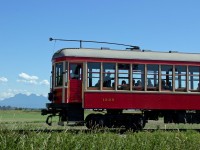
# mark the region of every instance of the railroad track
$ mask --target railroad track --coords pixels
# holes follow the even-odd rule
[[[21,134],[27,134],[31,132],[40,133],[72,133],[76,134],[81,133],[96,133],[103,132],[101,133],[107,132],[123,134],[124,133],[129,132],[129,130],[123,129],[93,129],[95,130],[87,129],[21,129],[11,130],[5,129],[7,130],[2,130],[0,131],[11,132],[17,132]],[[200,132],[200,129],[144,129],[141,131],[131,131],[130,129],[130,132],[154,132],[159,131],[174,132],[178,132],[195,131]]]

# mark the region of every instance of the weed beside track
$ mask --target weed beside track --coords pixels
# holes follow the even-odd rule
[[[97,149],[104,149],[119,150],[123,149],[148,150],[156,149],[157,150],[180,149],[185,149],[190,150],[199,149],[200,144],[199,137],[200,139],[200,134],[194,130],[192,131],[181,132],[179,131],[167,131],[169,132],[158,130],[154,132],[145,131],[141,132],[131,132],[127,131],[126,133],[122,134],[115,133],[111,132],[100,132],[98,131],[87,133],[79,131],[78,134],[73,132],[63,131],[56,132],[50,131],[52,132],[45,132],[48,130],[38,131],[29,130],[24,131],[16,130],[0,130],[0,149],[4,150],[13,149],[50,149],[48,150],[64,149],[68,150],[75,149],[85,149],[90,150]]]
[[[39,118],[39,112],[26,112],[12,111],[6,112],[0,112],[0,149],[3,150],[19,149],[28,150],[33,149],[64,150],[62,149],[69,150],[73,149],[78,150],[86,149],[89,150],[99,150],[103,149],[112,150],[120,150],[124,149],[139,150],[153,150],[151,149],[162,150],[176,149],[185,150],[183,149],[192,150],[199,149],[200,145],[200,132],[199,134],[200,125],[196,124],[191,125],[189,124],[164,124],[162,119],[156,122],[152,121],[147,123],[143,131],[136,132],[128,131],[121,129],[101,129],[89,130],[83,126],[79,127],[71,126],[57,126],[57,120],[53,122],[53,126],[49,126],[45,124],[45,118]],[[35,114],[36,116],[31,118],[30,116],[34,116]],[[14,113],[15,115],[11,114]]]

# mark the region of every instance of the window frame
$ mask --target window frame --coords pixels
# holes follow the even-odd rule
[[[54,67],[54,87],[57,88],[64,86],[63,85],[63,81],[64,83],[63,78],[64,80],[63,76],[63,72],[64,68],[63,63],[65,62],[61,61],[63,62],[56,62],[54,65],[55,69]],[[56,73],[58,72],[57,69],[57,64],[62,64],[62,67],[58,74]],[[59,67],[58,69],[60,69]],[[58,81],[59,80],[61,81]]]
[[[86,67],[87,65],[86,69],[86,79],[87,77],[86,82],[86,89],[89,90],[100,90],[102,85],[101,84],[102,79],[101,78],[102,75],[100,74],[102,74],[101,69],[102,71],[101,67],[102,69],[101,64],[103,63],[99,62],[87,62]],[[90,70],[88,69],[92,69],[88,67],[88,64],[91,64],[89,63],[93,64],[94,63],[99,64],[99,69],[98,67],[99,71],[99,72],[88,71]],[[87,75],[91,73],[91,78],[92,80],[94,78],[95,79],[96,78],[100,80],[97,80],[96,84],[100,83],[99,84],[99,86],[98,87],[94,86],[91,86],[87,84],[93,84],[92,83],[93,82],[88,80],[90,80],[90,77]],[[92,75],[95,74],[99,74],[99,77],[93,77]],[[91,83],[89,83],[90,82],[91,82]]]
[[[174,84],[173,76],[173,72],[174,68],[173,70],[173,65],[169,64],[164,64],[160,65],[160,91],[164,92],[162,91],[167,92],[167,91],[169,92],[173,92],[173,82]],[[163,80],[165,80],[165,86],[163,89],[162,84]],[[170,69],[172,70],[165,70],[166,69],[162,67],[166,67]],[[171,71],[171,74],[167,74],[168,71],[169,72]],[[164,76],[167,78],[165,79],[161,78]],[[169,87],[169,83],[171,83],[171,84]],[[166,72],[166,73],[162,73],[165,72]],[[170,87],[171,86],[171,89]]]
[[[188,66],[188,91],[193,92],[200,92],[200,86],[199,88],[200,84],[199,86],[200,83],[200,66]],[[192,89],[190,88],[192,84],[193,87],[194,83],[191,83],[193,81],[194,82],[195,79],[190,79],[190,77],[195,78],[193,77],[198,77],[197,83],[198,82],[197,84],[197,88],[196,89]],[[190,74],[190,68],[192,68],[193,67],[197,67],[197,71],[198,69],[199,71],[196,72],[199,74],[195,75],[197,74]]]
[[[131,73],[132,71],[131,78],[131,82],[132,80],[131,87],[133,88],[130,88],[134,91],[144,91],[145,89],[145,80],[146,76],[145,73],[145,69],[146,65],[145,64],[141,64],[137,63],[137,64],[132,64],[132,65],[131,69],[132,67]],[[136,65],[138,65],[143,67],[142,69],[144,70],[137,69],[139,70],[135,70],[133,67]],[[139,78],[134,78],[134,74],[135,75],[138,75],[142,77]],[[135,84],[133,81],[133,78],[135,80]],[[140,81],[141,85],[137,85],[140,83],[138,81]],[[136,79],[138,79],[137,82],[136,83]],[[132,84],[134,83],[134,85]]]
[[[101,63],[102,72],[101,76],[102,78],[101,82],[102,80],[101,86],[102,84],[102,90],[115,90],[116,84],[116,63],[108,62],[105,62]],[[109,69],[103,66],[107,64],[115,66],[114,67],[114,69],[109,68],[111,69]],[[110,80],[108,84],[110,84],[110,86],[107,85],[108,86],[103,86],[107,84],[108,81],[105,82],[104,80],[106,79],[107,81],[107,79]],[[114,75],[114,78],[110,77],[109,79],[108,74],[110,72],[110,76]],[[106,69],[110,70],[114,70],[114,72],[107,71],[106,70]],[[114,82],[111,81],[114,80]]]
[[[188,70],[186,65],[175,65],[174,68],[174,72],[175,70],[174,75],[174,80],[175,78],[174,82],[174,86],[175,92],[187,92],[187,88],[188,80],[187,82],[188,74]],[[183,72],[182,70],[177,70],[176,72],[176,67],[184,67],[184,68]],[[182,81],[185,81],[185,87],[182,87]],[[178,86],[176,89],[176,83],[178,81]],[[181,77],[185,77],[185,79],[181,79]],[[181,71],[181,73],[178,72]],[[177,77],[178,75],[178,79]],[[177,72],[179,73],[176,73]]]
[[[108,62],[109,61],[103,62],[94,62],[86,62],[85,69],[86,67],[85,76],[85,90],[110,91],[117,91],[119,92],[124,91],[128,91],[133,93],[136,92],[163,92],[176,93],[183,92],[187,93],[192,92],[199,92],[200,94],[200,90],[197,90],[191,89],[191,77],[193,76],[197,77],[197,78],[200,83],[200,66],[196,65],[177,64],[171,63],[161,63],[157,64],[152,62],[148,63],[128,62],[112,62],[114,61]],[[106,64],[111,64],[112,83],[116,83],[115,84],[113,88],[111,83],[111,87],[105,87],[103,83],[104,81],[104,77],[109,70],[110,69],[106,67],[105,68]],[[97,78],[97,80],[100,80],[100,86],[98,87],[89,87],[89,73],[98,74],[97,77],[92,77],[92,74],[91,76],[92,78]],[[144,80],[144,83],[142,84],[142,88],[138,89],[135,89],[133,85],[133,79]],[[100,66],[97,67],[98,71],[91,71],[89,72],[89,65],[90,63],[92,63],[90,64],[96,63]],[[162,89],[162,80],[166,80],[165,81],[167,87],[167,83],[171,82],[171,88],[169,89]],[[199,73],[198,70],[196,75],[192,75],[190,72],[190,67],[195,67],[199,68]],[[121,81],[126,79],[127,83],[127,88],[125,89],[121,89]],[[153,84],[153,87],[149,88],[147,83],[150,78]],[[138,70],[133,67],[136,65],[140,66]],[[179,89],[177,88],[179,84],[184,88]],[[126,65],[128,66],[123,68],[119,66],[121,65]],[[155,67],[148,67],[151,66],[156,66],[156,69],[152,69]],[[196,83],[198,82],[194,81],[196,85]],[[165,66],[167,67],[165,70]]]
[[[159,75],[160,70],[159,72],[160,68],[159,70],[160,65],[156,64],[146,64],[146,72],[145,76],[146,78],[145,87],[146,91],[159,91],[160,81],[160,73]],[[156,66],[157,68],[156,72],[152,73],[150,72],[155,71],[154,69],[148,70],[148,66]],[[154,76],[152,79],[147,77],[149,76],[147,75]],[[151,80],[151,82],[149,82],[150,80],[149,79],[153,80],[153,84]],[[151,84],[153,85],[149,86],[147,85],[151,83]],[[157,82],[158,85],[156,85],[156,80]],[[159,78],[156,78],[157,77]]]
[[[117,80],[117,90],[120,91],[124,90],[129,91],[130,91],[130,82],[131,84],[130,79],[130,70],[131,64],[129,63],[118,63],[117,66],[117,70],[118,68],[117,73],[117,78],[116,76]],[[119,65],[126,66],[127,64],[128,68],[129,69],[124,68],[123,70],[123,68],[119,69]],[[125,70],[129,71],[126,73],[126,72],[124,73],[120,71],[123,71]],[[120,79],[122,79],[121,84],[119,83],[120,81]],[[126,77],[127,76],[123,77],[123,75],[129,75]],[[126,84],[126,80],[128,81]],[[119,76],[122,75],[122,77]]]

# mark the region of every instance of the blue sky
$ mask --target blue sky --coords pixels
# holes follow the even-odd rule
[[[70,0],[59,0],[55,1],[47,0],[1,0],[0,3],[0,76],[0,100],[13,96],[18,93],[43,95],[47,95],[49,88],[49,83],[51,68],[51,59],[53,52],[64,47],[71,47],[72,43],[58,42],[48,42],[49,37],[57,38],[90,40],[115,42],[140,46],[143,49],[159,51],[167,51],[172,50],[182,52],[200,53],[200,40],[200,0],[194,0],[190,1],[186,0],[131,0],[119,1],[113,0]]]

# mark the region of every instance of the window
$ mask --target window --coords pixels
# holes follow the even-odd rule
[[[54,75],[55,77],[54,72],[54,66],[53,64],[52,68],[50,80],[50,88],[52,89],[54,85],[54,81],[55,83],[54,79]]]
[[[100,89],[100,70],[101,66],[100,68],[101,64],[99,63],[88,63],[87,66],[87,80],[88,78],[87,83],[87,87],[96,87],[96,89]]]
[[[153,91],[158,90],[158,85],[159,87],[158,82],[159,84],[158,80],[159,82],[158,78],[159,80],[158,75],[158,65],[147,65],[147,90],[149,91]]]
[[[129,90],[130,88],[130,80],[129,82],[130,78],[129,75],[130,65],[128,64],[118,64],[118,89],[121,90]]]
[[[186,66],[175,66],[175,90],[178,91],[186,91]]]
[[[169,65],[162,65],[161,68],[161,90],[173,90],[172,86],[173,84],[173,66]]]
[[[144,86],[145,80],[144,71],[145,65],[141,64],[133,64],[132,67],[132,86],[133,90],[144,90]]]
[[[67,86],[68,80],[68,62],[66,62],[65,65],[65,86]]]
[[[74,63],[70,64],[70,79],[72,79],[81,80],[82,78],[82,65],[80,64],[72,64]]]
[[[194,66],[189,66],[188,70],[189,68],[189,90],[193,92],[198,91],[200,91],[200,84],[199,86],[200,80],[200,67]]]
[[[103,89],[113,89],[114,91],[115,87],[115,64],[113,63],[104,63],[103,66]]]
[[[55,85],[56,87],[64,85],[63,84],[63,62],[59,62],[61,63],[56,63],[55,68]]]

